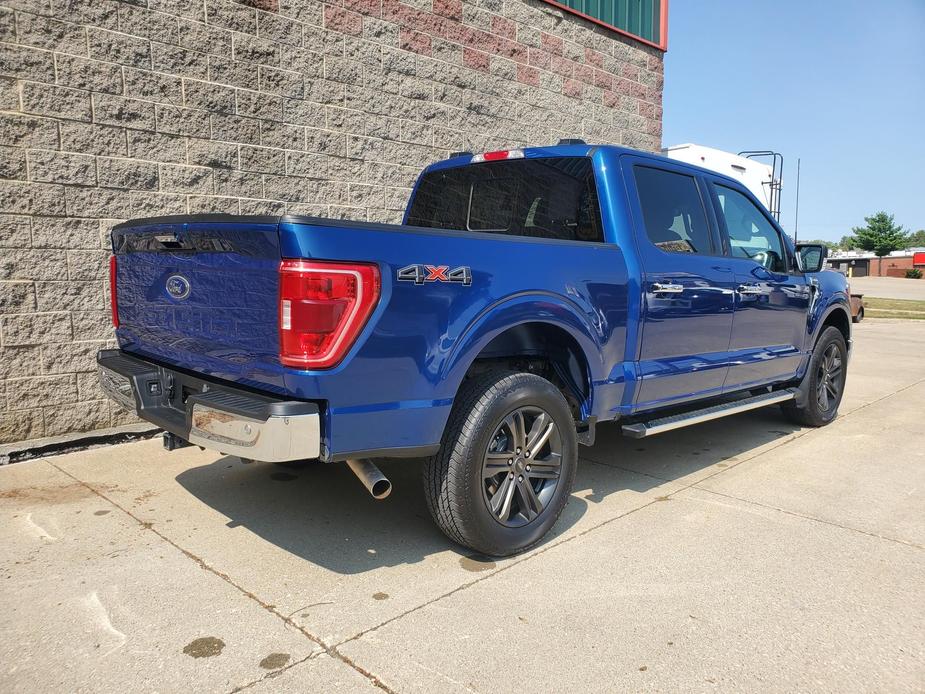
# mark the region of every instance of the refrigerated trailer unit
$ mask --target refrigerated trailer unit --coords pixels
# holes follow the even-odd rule
[[[783,158],[779,153],[768,151],[746,151],[736,154],[700,145],[689,143],[662,148],[662,154],[672,159],[703,167],[739,180],[744,185],[757,197],[779,222],[780,216],[780,196],[782,181]],[[762,160],[771,161],[770,165]]]

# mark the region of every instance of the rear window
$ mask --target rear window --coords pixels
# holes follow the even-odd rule
[[[666,252],[704,254],[711,254],[713,250],[710,231],[705,211],[696,182],[691,176],[654,168],[635,166],[634,170],[637,189],[647,235],[655,246]]]
[[[482,163],[427,173],[421,179],[409,209],[408,224],[418,226],[567,240],[603,242],[598,201],[590,158],[583,157],[508,160]]]

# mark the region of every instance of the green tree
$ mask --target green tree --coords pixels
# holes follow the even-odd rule
[[[831,251],[839,249],[839,245],[835,242],[818,239],[812,239],[814,240],[800,241],[801,244],[812,244],[823,245]]]
[[[925,229],[920,229],[910,235],[909,242],[909,247],[925,247]]]
[[[853,227],[852,232],[856,239],[857,246],[864,250],[871,251],[879,258],[879,265],[878,274],[882,269],[882,257],[887,255],[891,252],[906,247],[909,240],[909,235],[901,225],[894,224],[894,215],[881,211],[871,216],[865,217],[866,227]]]
[[[857,247],[857,241],[855,237],[851,235],[844,235],[838,243],[838,248],[842,250],[847,251],[851,250]]]

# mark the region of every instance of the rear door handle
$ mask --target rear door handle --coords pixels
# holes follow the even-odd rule
[[[680,284],[660,283],[657,282],[652,284],[652,289],[653,293],[662,294],[678,294],[684,292],[684,286]]]
[[[739,285],[737,288],[737,292],[741,295],[762,295],[766,293],[762,288],[756,285]]]

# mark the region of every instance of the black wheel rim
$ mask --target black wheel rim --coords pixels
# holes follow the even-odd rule
[[[483,497],[489,511],[497,522],[507,527],[520,527],[530,523],[543,514],[555,493],[559,481],[562,457],[562,439],[553,418],[540,407],[526,405],[511,412],[499,424],[491,438],[482,465],[482,483]]]
[[[832,343],[826,349],[818,366],[816,391],[817,403],[821,411],[828,413],[837,407],[844,381],[844,372],[842,355],[836,343]]]

